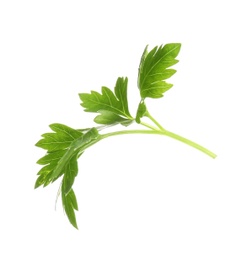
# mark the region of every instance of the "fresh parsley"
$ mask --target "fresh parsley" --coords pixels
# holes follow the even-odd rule
[[[41,139],[35,145],[46,150],[46,155],[36,162],[43,166],[38,173],[38,177],[35,184],[35,188],[42,186],[46,186],[61,178],[61,183],[59,191],[61,195],[63,207],[70,222],[75,228],[78,228],[75,214],[75,210],[79,210],[75,194],[73,190],[73,185],[78,172],[78,159],[84,152],[88,148],[103,139],[113,136],[128,134],[156,134],[170,137],[189,145],[214,158],[215,154],[202,146],[190,140],[164,129],[161,125],[149,112],[145,102],[147,98],[161,98],[165,92],[173,86],[166,81],[177,71],[170,68],[178,62],[176,58],[180,50],[181,44],[177,43],[168,44],[154,47],[150,52],[147,45],[141,58],[138,75],[138,86],[140,93],[140,100],[135,117],[132,116],[129,111],[127,95],[128,78],[119,77],[116,82],[115,87],[113,91],[107,87],[102,87],[101,93],[95,91],[79,94],[81,105],[86,112],[91,112],[97,114],[94,120],[95,123],[100,124],[100,126],[82,129],[74,129],[62,124],[51,124],[50,128],[53,132],[43,134]],[[120,124],[126,127],[134,122],[146,128],[144,129],[115,131],[102,134],[100,130]],[[144,121],[145,118],[151,119],[152,124],[149,124]]]

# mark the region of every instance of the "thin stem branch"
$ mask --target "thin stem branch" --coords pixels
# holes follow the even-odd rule
[[[160,130],[165,131],[166,131],[160,123],[153,117],[151,115],[148,111],[146,111],[145,116],[149,118],[155,125],[159,127]]]
[[[152,130],[158,131],[159,129],[156,128],[144,122],[140,122],[140,125],[142,125]]]

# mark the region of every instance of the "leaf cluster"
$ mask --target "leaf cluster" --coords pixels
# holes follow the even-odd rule
[[[134,118],[129,111],[128,98],[128,77],[118,77],[113,91],[109,88],[105,86],[101,87],[101,92],[93,91],[89,93],[80,93],[81,106],[83,107],[85,112],[95,113],[94,122],[101,126],[81,129],[74,129],[65,125],[57,123],[49,125],[52,132],[42,134],[42,139],[37,142],[36,146],[46,150],[46,154],[36,162],[42,166],[38,173],[35,188],[42,186],[45,187],[59,179],[61,180],[60,191],[64,210],[71,224],[78,229],[75,213],[78,208],[77,200],[73,187],[74,182],[78,172],[78,159],[84,152],[88,148],[101,140],[111,136],[123,134],[136,134],[141,133],[166,135],[188,144],[204,152],[213,157],[213,153],[189,140],[165,130],[150,114],[147,109],[146,98],[153,98],[155,99],[163,97],[164,93],[173,86],[165,80],[172,76],[177,71],[170,68],[178,62],[176,58],[180,50],[181,44],[177,43],[168,44],[154,47],[150,52],[147,45],[142,55],[138,72],[138,87],[140,94],[140,99],[137,103],[137,112]],[[147,130],[125,130],[103,134],[99,132],[106,128],[119,124],[126,127],[135,122],[149,129]],[[150,125],[143,121],[144,116],[149,119],[155,124]]]
[[[87,146],[89,144],[97,140],[98,132],[95,127],[84,133],[80,132],[65,125],[56,123],[49,126],[54,132],[42,134],[43,138],[36,143],[35,145],[48,151],[46,155],[38,160],[37,163],[43,166],[38,173],[38,177],[35,184],[35,189],[43,185],[44,187],[55,181],[60,177],[63,176],[62,180],[61,189],[62,200],[64,209],[72,225],[77,228],[77,225],[74,210],[78,210],[77,200],[74,192],[72,188],[75,178],[78,173],[78,164],[77,160]]]
[[[84,93],[78,94],[82,102],[80,106],[84,107],[86,112],[92,112],[100,114],[95,117],[94,121],[99,124],[111,125],[112,124],[119,123],[124,125],[128,125],[133,121],[133,117],[130,114],[128,106],[127,93],[128,78],[119,77],[116,82],[115,89],[114,87],[114,92],[106,86],[102,87],[101,94],[95,91],[91,91],[91,93]]]

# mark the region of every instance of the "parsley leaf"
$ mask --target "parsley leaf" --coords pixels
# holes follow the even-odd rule
[[[161,45],[160,47],[156,46],[149,53],[146,46],[142,56],[139,68],[138,85],[142,99],[147,98],[145,97],[158,98],[162,97],[164,92],[168,90],[172,87],[172,84],[167,83],[165,80],[171,77],[177,70],[171,69],[167,69],[179,61],[175,59],[180,51],[181,44],[177,43],[170,43],[172,44]]]
[[[82,133],[65,125],[55,123],[57,124],[51,124],[50,127],[54,132],[52,133],[46,133],[42,135],[43,138],[36,143],[36,147],[37,146],[46,150],[47,150],[47,154],[36,162],[41,165],[45,165],[38,173],[39,176],[35,184],[35,188],[36,188],[42,185],[47,186],[51,182],[55,180],[54,176],[54,172],[64,159],[65,154],[66,154],[74,140],[76,140],[83,135]],[[61,173],[61,171],[56,175],[57,179]]]
[[[73,184],[78,172],[78,167],[77,160],[86,148],[96,142],[99,135],[96,128],[91,128],[84,134],[81,132],[61,124],[53,124],[49,127],[56,132],[48,133],[42,135],[43,139],[36,143],[37,146],[47,150],[47,154],[36,162],[39,164],[44,166],[38,173],[39,176],[36,181],[35,188],[37,188],[42,185],[45,186],[56,180],[63,175],[62,186],[61,190],[64,209],[72,225],[77,226],[74,215],[74,211],[72,214],[72,209],[76,209],[73,205],[77,205],[75,195],[72,189]]]
[[[60,124],[54,123],[56,124],[51,124],[49,127],[55,132],[51,133],[46,133],[42,135],[43,138],[36,143],[36,146],[40,147],[47,150],[48,152],[52,152],[65,149],[69,147],[72,141],[82,136],[82,133],[67,126],[62,124]]]
[[[115,94],[107,87],[102,87],[102,94],[95,91],[91,91],[91,94],[86,93],[78,94],[82,102],[80,106],[84,107],[86,112],[90,112],[99,113],[99,115],[95,117],[94,121],[99,124],[112,125],[110,124],[120,123],[124,125],[130,124],[134,119],[130,114],[128,107],[127,94],[127,90],[128,80],[127,78],[119,77],[116,82],[114,90]]]
[[[61,189],[62,191],[62,201],[65,212],[70,222],[74,227],[78,229],[75,213],[75,212],[73,211],[78,210],[78,206],[76,197],[74,192],[72,188],[67,195],[64,190],[64,183],[63,181]]]
[[[140,101],[137,111],[136,117],[136,121],[139,125],[141,121],[141,119],[145,114],[146,114],[147,110],[146,104],[145,104],[144,100],[141,100],[141,103]]]

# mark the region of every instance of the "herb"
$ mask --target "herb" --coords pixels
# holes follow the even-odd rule
[[[152,117],[148,110],[145,102],[147,98],[161,98],[165,92],[171,88],[172,84],[165,82],[177,71],[169,68],[179,62],[176,58],[180,50],[181,44],[177,43],[172,43],[164,45],[157,46],[149,52],[147,46],[143,53],[139,67],[138,80],[138,86],[140,93],[140,99],[135,118],[130,114],[128,106],[127,91],[128,79],[121,77],[117,79],[114,91],[106,87],[102,87],[101,92],[91,91],[91,93],[83,93],[78,95],[82,101],[81,105],[86,112],[97,113],[94,122],[102,126],[82,129],[74,129],[62,124],[51,124],[50,127],[53,132],[43,134],[41,140],[36,143],[36,146],[47,150],[46,155],[36,162],[44,167],[38,173],[38,177],[35,184],[35,188],[43,185],[44,187],[62,177],[59,194],[61,194],[63,207],[70,222],[75,228],[78,228],[75,215],[75,210],[78,210],[77,200],[74,192],[72,188],[75,178],[78,173],[78,165],[77,161],[87,148],[108,137],[126,134],[156,134],[170,137],[189,145],[214,158],[217,156],[214,153],[196,143],[167,130],[162,127],[160,123]],[[120,124],[125,127],[136,122],[147,129],[126,130],[111,132],[100,134],[100,130]],[[143,118],[151,119],[152,125],[145,122]]]

